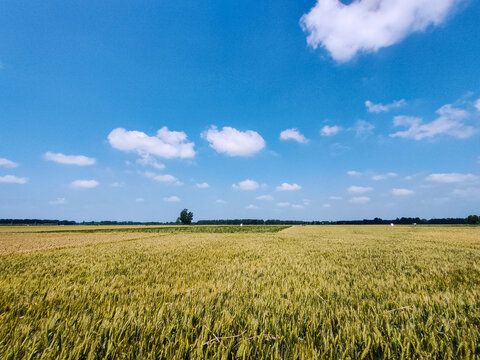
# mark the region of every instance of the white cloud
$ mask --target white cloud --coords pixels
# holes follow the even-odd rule
[[[478,111],[480,111],[480,98],[476,100],[475,105],[475,106]]]
[[[135,202],[140,203],[145,201],[144,198],[138,197],[140,198],[136,198],[135,201]]]
[[[392,188],[392,194],[396,196],[406,196],[411,195],[415,192],[413,190],[407,189],[398,188],[394,188],[393,190]]]
[[[99,184],[99,182],[95,180],[76,180],[71,183],[71,185],[72,187],[77,188],[94,188],[98,186]]]
[[[353,128],[349,129],[354,131],[355,132],[355,136],[359,138],[365,138],[373,134],[373,130],[376,129],[374,125],[364,120],[357,120]]]
[[[321,135],[324,136],[332,136],[337,134],[341,129],[341,127],[337,126],[336,125],[332,126],[325,125],[321,130]]]
[[[303,201],[302,201],[305,206],[309,206],[311,202],[309,199],[303,199]]]
[[[369,202],[370,200],[370,198],[368,197],[354,197],[350,199],[349,202],[355,204],[364,204]]]
[[[455,108],[448,104],[446,104],[436,111],[440,116],[435,120],[429,123],[422,123],[422,119],[417,117],[401,116],[394,117],[394,125],[408,127],[408,129],[404,131],[400,131],[389,135],[392,137],[411,138],[417,140],[434,137],[438,135],[446,135],[462,139],[470,137],[475,133],[475,129],[471,126],[465,125],[463,121],[469,116],[468,112],[462,109]]]
[[[151,155],[147,154],[142,154],[140,159],[138,159],[137,158],[136,163],[141,165],[144,166],[151,166],[159,170],[163,170],[165,167],[165,165],[161,163],[160,163],[154,158]]]
[[[65,198],[56,198],[55,200],[49,201],[49,204],[52,205],[62,205],[67,203],[67,202]]]
[[[19,166],[19,164],[8,159],[4,158],[0,158],[0,166],[2,166],[10,168],[15,168]]]
[[[44,159],[50,161],[56,162],[62,164],[75,165],[82,166],[86,166],[95,164],[96,160],[95,158],[91,158],[81,155],[65,155],[61,153],[56,153],[48,152],[44,154]]]
[[[329,199],[332,200],[341,200],[344,198],[337,196],[329,196]]]
[[[269,195],[263,195],[256,197],[257,200],[264,201],[272,201],[274,200],[273,196]]]
[[[321,206],[325,208],[330,208],[331,206],[331,204],[325,203]]]
[[[347,175],[352,176],[361,176],[361,173],[357,171],[351,170],[349,171],[347,171]]]
[[[253,210],[254,209],[259,209],[259,207],[253,204],[251,204],[249,205],[245,208]]]
[[[162,199],[166,202],[180,202],[180,198],[176,196],[171,196],[169,197],[165,197]]]
[[[0,176],[0,183],[4,183],[21,184],[25,184],[28,180],[28,178],[23,177],[19,177],[12,175],[6,175],[4,176]]]
[[[385,180],[385,179],[398,176],[399,175],[393,172],[390,172],[386,174],[378,174],[371,177],[372,180],[376,181]]]
[[[218,204],[226,204],[226,201],[221,199],[217,199],[216,202]]]
[[[381,48],[393,45],[401,41],[411,33],[421,31],[432,25],[436,26],[442,23],[460,0],[357,0],[348,5],[344,4],[337,0],[317,0],[316,4],[307,14],[303,15],[300,21],[302,28],[307,34],[307,42],[314,50],[320,46],[326,49],[336,61],[343,62],[349,61],[358,53],[376,52]]]
[[[290,205],[290,203],[288,202],[280,202],[276,204],[278,207],[289,207]]]
[[[258,188],[259,186],[259,185],[256,181],[248,179],[245,180],[231,186],[235,189],[246,190],[254,190]]]
[[[287,129],[281,132],[280,135],[280,139],[283,140],[292,140],[296,141],[300,143],[307,143],[308,139],[295,128],[291,128],[293,129]]]
[[[437,174],[431,174],[425,179],[428,181],[442,183],[458,183],[474,181],[478,179],[478,177],[472,174],[449,173],[439,173]]]
[[[367,108],[368,112],[378,113],[383,112],[387,112],[392,109],[401,107],[405,105],[406,105],[406,101],[403,99],[392,102],[392,103],[388,104],[375,104],[370,101],[369,100],[365,101],[365,105]]]
[[[201,183],[196,184],[196,187],[201,189],[208,188],[209,186],[209,184],[205,182]]]
[[[301,210],[299,209],[304,209],[304,206],[300,204],[292,204],[292,208],[294,209]]]
[[[224,127],[220,132],[216,126],[212,126],[209,130],[203,132],[201,136],[209,142],[211,147],[216,151],[220,153],[224,153],[229,156],[251,156],[263,149],[265,146],[265,141],[257,132],[250,130],[243,132],[231,127]]]
[[[301,189],[302,188],[300,185],[296,184],[282,183],[281,185],[276,187],[276,190],[279,191],[297,191]]]
[[[137,131],[128,131],[122,128],[115,128],[108,136],[109,144],[116,149],[127,152],[134,152],[143,157],[153,155],[164,158],[193,158],[195,154],[193,142],[187,142],[187,136],[185,132],[169,131],[167,127],[161,127],[155,136],[149,136],[143,132]]]
[[[373,188],[371,187],[352,186],[351,186],[346,190],[350,193],[355,194],[359,194],[369,192],[373,190]]]
[[[158,174],[151,172],[145,172],[144,174],[146,177],[158,182],[165,183],[170,183],[176,185],[183,185],[183,183],[178,180],[175,176],[168,174]]]

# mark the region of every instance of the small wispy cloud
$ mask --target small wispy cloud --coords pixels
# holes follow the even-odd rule
[[[180,198],[177,196],[168,196],[170,197],[165,197],[162,199],[166,202],[180,202]]]
[[[304,144],[308,142],[308,139],[295,128],[290,128],[292,129],[287,129],[281,132],[280,135],[280,139],[283,140],[293,140],[299,143],[303,143]]]
[[[247,179],[245,180],[240,182],[232,185],[232,188],[242,190],[254,190],[259,188],[259,183],[253,180]]]
[[[352,176],[361,176],[361,173],[357,171],[351,170],[349,171],[347,171],[347,175]]]
[[[320,133],[323,136],[333,136],[339,133],[341,129],[342,128],[336,125],[332,126],[325,125],[321,130]]]
[[[99,182],[95,180],[76,180],[72,182],[71,185],[73,188],[82,189],[88,189],[97,187],[99,184]]]
[[[467,187],[469,188],[461,189],[454,189],[452,193],[453,195],[466,198],[469,199],[473,199],[480,198],[480,188],[476,187]]]
[[[246,208],[252,210],[259,209],[259,207],[253,204],[248,205]]]
[[[183,183],[178,180],[175,176],[168,174],[158,174],[151,172],[145,172],[144,175],[145,176],[157,182],[163,183],[167,183],[175,185],[183,185]]]
[[[136,160],[136,163],[143,166],[150,166],[155,168],[156,169],[161,170],[165,169],[165,165],[159,162],[152,156],[148,154],[143,154],[140,158]]]
[[[375,104],[370,101],[369,100],[365,101],[365,105],[367,108],[368,112],[376,113],[387,112],[392,109],[399,108],[405,105],[406,105],[406,101],[403,99],[395,101],[389,104],[380,104],[382,103]]]
[[[286,183],[282,183],[281,185],[276,187],[276,190],[279,191],[297,191],[303,188],[299,185],[295,183],[293,184]]]
[[[332,200],[342,200],[343,198],[339,196],[329,196],[329,199]]]
[[[57,198],[54,200],[49,201],[49,204],[52,205],[62,205],[67,203],[66,199],[64,198]]]
[[[209,184],[205,182],[201,182],[203,183],[197,183],[196,186],[197,188],[204,189],[209,187]]]
[[[371,187],[352,186],[351,186],[346,190],[350,193],[353,194],[359,194],[368,192],[373,191],[373,188]]]
[[[444,183],[458,183],[476,181],[479,177],[472,174],[450,173],[439,173],[435,174],[431,174],[424,179],[431,182]]]
[[[126,183],[124,182],[115,182],[110,185],[113,187],[117,187],[115,188],[124,187],[126,186]]]
[[[258,196],[257,195],[256,200],[265,201],[273,201],[274,199],[272,195],[260,195],[262,196]]]
[[[140,203],[145,201],[144,198],[139,197],[135,199],[135,202]]]
[[[476,100],[475,105],[474,105],[477,110],[480,111],[480,98]]]
[[[395,188],[393,189],[392,190],[392,194],[396,196],[408,196],[413,194],[414,192],[413,190],[400,188]]]
[[[9,168],[15,168],[19,166],[19,164],[15,162],[5,158],[0,158],[0,166],[3,166]]]
[[[353,204],[364,204],[368,203],[371,199],[368,197],[354,197],[350,199],[349,202]]]
[[[465,124],[464,121],[470,116],[467,110],[456,108],[449,104],[447,104],[437,110],[438,118],[431,122],[424,124],[422,118],[407,116],[398,116],[394,117],[394,126],[399,127],[397,126],[407,127],[407,130],[403,131],[399,131],[390,135],[390,137],[408,138],[416,140],[421,140],[427,138],[433,138],[440,135],[450,136],[455,138],[464,139],[472,136],[476,131],[473,127]]]
[[[385,174],[381,174],[373,175],[371,178],[372,180],[377,181],[384,180],[389,178],[396,177],[399,175],[393,172],[390,172]]]
[[[358,120],[350,130],[355,132],[355,136],[362,139],[366,138],[370,136],[374,133],[375,126],[372,124],[364,120]]]
[[[59,153],[48,152],[43,155],[45,160],[68,165],[87,166],[92,165],[96,163],[96,159],[92,158],[82,155],[66,155]]]
[[[7,175],[3,176],[0,176],[0,183],[22,184],[25,184],[28,180],[28,178],[24,177],[18,177],[14,175]]]

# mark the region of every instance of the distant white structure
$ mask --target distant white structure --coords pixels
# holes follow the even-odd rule
[[[242,228],[243,224],[243,223],[241,223],[240,225]]]
[[[390,226],[394,226],[395,224],[394,223],[390,223]]]

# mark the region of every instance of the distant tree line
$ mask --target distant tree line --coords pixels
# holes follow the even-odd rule
[[[422,219],[418,217],[404,217],[393,219],[382,219],[377,217],[373,219],[353,220],[323,221],[309,221],[287,220],[271,219],[267,220],[259,219],[229,219],[207,220],[201,220],[191,223],[197,225],[297,225],[378,225],[394,223],[399,225],[420,224],[440,225],[443,224],[460,225],[467,224],[476,225],[480,224],[480,217],[477,215],[470,215],[466,218],[446,218]],[[179,222],[145,222],[123,221],[86,221],[80,222],[65,220],[31,219],[0,219],[0,225],[175,225]],[[187,222],[190,220],[189,213],[187,213]]]
[[[122,221],[85,221],[79,222],[67,220],[58,220],[36,219],[0,219],[0,225],[172,225],[176,222],[144,222]]]
[[[477,215],[469,215],[466,220],[467,224],[473,225],[477,225],[480,224],[480,217]]]

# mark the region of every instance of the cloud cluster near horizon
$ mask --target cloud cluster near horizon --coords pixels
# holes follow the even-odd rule
[[[347,5],[337,0],[318,0],[315,6],[299,20],[303,29],[307,34],[307,44],[316,50],[319,46],[325,48],[336,61],[341,62],[349,61],[359,53],[375,52],[382,48],[393,45],[401,41],[411,33],[423,31],[430,26],[437,26],[444,22],[448,15],[452,13],[455,7],[462,0],[356,0]]]

